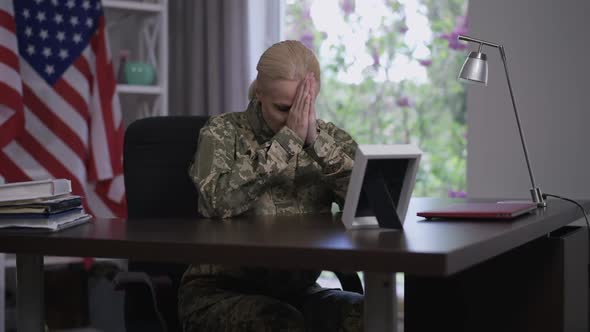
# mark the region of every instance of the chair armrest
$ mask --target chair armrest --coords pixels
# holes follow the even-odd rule
[[[360,294],[364,293],[361,281],[357,273],[355,272],[348,272],[334,271],[334,275],[335,274],[339,280],[343,290],[346,291],[355,292]]]
[[[151,276],[144,272],[119,272],[114,276],[113,283],[116,290],[124,290],[131,287],[142,286],[147,287],[152,303],[152,307],[161,326],[163,331],[167,332],[169,324],[166,318],[167,309],[176,307],[175,298],[175,292],[170,278],[166,276]]]

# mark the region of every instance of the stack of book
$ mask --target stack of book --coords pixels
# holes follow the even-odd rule
[[[90,221],[92,217],[84,211],[81,197],[71,193],[71,182],[66,179],[47,180],[0,184],[0,228],[33,229],[51,231],[55,231]]]

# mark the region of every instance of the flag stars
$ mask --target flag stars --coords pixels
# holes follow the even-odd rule
[[[52,54],[52,52],[50,48],[48,47],[44,47],[42,53],[46,58],[49,58]]]
[[[60,49],[58,56],[63,60],[67,59],[69,57],[69,53],[67,49]]]
[[[66,38],[65,33],[64,31],[58,31],[56,37],[56,39],[60,42],[64,42],[65,38]]]
[[[45,72],[47,75],[51,75],[54,74],[55,70],[53,65],[46,65],[45,68]]]
[[[61,24],[63,21],[63,15],[59,14],[56,14],[53,19],[56,24]]]
[[[36,16],[36,18],[40,23],[45,21],[46,19],[46,17],[45,12],[39,11]]]
[[[30,44],[27,47],[26,52],[31,56],[36,53],[35,46]]]
[[[34,69],[38,74],[51,83],[58,79],[62,74],[91,42],[93,35],[93,28],[97,28],[103,8],[100,0],[12,0],[16,3],[14,14],[16,18],[15,22],[20,54]]]
[[[44,40],[48,38],[48,31],[44,29],[41,29],[40,34],[39,32],[39,37]]]

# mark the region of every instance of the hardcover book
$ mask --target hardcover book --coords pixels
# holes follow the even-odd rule
[[[62,197],[42,200],[37,200],[32,202],[28,201],[20,201],[16,203],[8,205],[0,205],[0,216],[10,215],[33,214],[49,215],[57,213],[81,206],[82,204],[81,196],[71,195],[67,195]]]
[[[70,180],[64,179],[47,179],[49,180],[44,180],[20,182],[8,183],[0,185],[0,202],[37,199],[40,198],[46,198],[71,193],[71,184]]]

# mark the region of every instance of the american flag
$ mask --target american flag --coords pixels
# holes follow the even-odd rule
[[[119,100],[115,90],[116,84],[105,29],[105,21],[100,0],[0,0],[0,177],[9,182],[54,178],[69,178],[72,182],[73,192],[85,197],[86,207],[95,216],[122,216],[126,214],[122,168],[122,152],[123,130]]]

